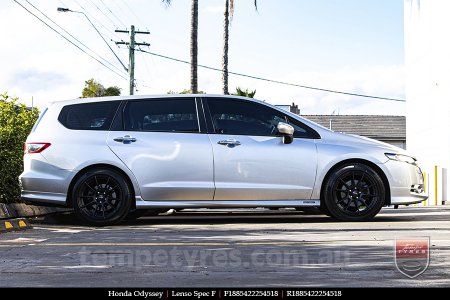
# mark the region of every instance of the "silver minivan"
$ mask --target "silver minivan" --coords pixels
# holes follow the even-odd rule
[[[385,205],[403,205],[421,202],[427,198],[423,190],[423,176],[415,158],[396,147],[370,139],[333,132],[301,117],[260,101],[241,97],[217,95],[162,95],[158,96],[134,96],[79,99],[51,103],[39,118],[25,144],[24,171],[20,176],[23,200],[28,203],[72,207],[79,218],[91,225],[107,225],[144,214],[157,213],[168,209],[199,208],[284,207],[318,207],[326,214],[343,221],[370,221]]]

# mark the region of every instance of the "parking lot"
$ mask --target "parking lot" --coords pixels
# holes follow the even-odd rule
[[[385,208],[372,222],[356,223],[342,223],[320,214],[299,212],[292,210],[279,211],[242,209],[233,211],[227,210],[186,210],[170,215],[144,218],[115,226],[102,228],[84,227],[71,215],[50,216],[33,221],[33,230],[0,234],[0,286],[37,286],[60,287],[76,286],[127,287],[281,287],[288,286],[355,287],[378,286],[450,286],[450,207],[438,207],[409,207],[397,209]],[[394,247],[395,239],[419,238],[430,237],[430,265],[423,274],[410,280],[395,268]]]

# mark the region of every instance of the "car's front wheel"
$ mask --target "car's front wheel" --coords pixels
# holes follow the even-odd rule
[[[324,206],[331,216],[342,221],[367,221],[373,218],[381,209],[385,202],[386,193],[383,181],[377,172],[368,166],[360,163],[350,163],[340,167],[331,174],[325,184],[323,194]]]
[[[77,216],[85,222],[91,225],[100,226],[111,225],[119,222],[126,217],[130,209],[131,204],[130,189],[126,181],[121,174],[113,170],[107,169],[95,169],[87,172],[80,177],[76,182],[73,189],[72,195],[74,211]]]

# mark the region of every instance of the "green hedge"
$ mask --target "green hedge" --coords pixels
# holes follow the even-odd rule
[[[6,203],[17,202],[20,198],[20,187],[18,177],[23,172],[23,151],[24,143],[38,117],[39,113],[37,109],[33,111],[27,110],[25,105],[17,102],[18,99],[9,97],[6,93],[0,95],[0,202]]]

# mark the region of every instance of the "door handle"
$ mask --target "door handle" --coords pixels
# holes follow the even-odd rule
[[[240,141],[238,141],[234,139],[228,139],[226,140],[222,140],[218,142],[218,144],[232,147],[241,145]]]
[[[120,143],[128,144],[134,142],[138,141],[137,140],[137,139],[128,135],[124,135],[126,136],[114,138],[113,140],[117,142],[122,142]]]

